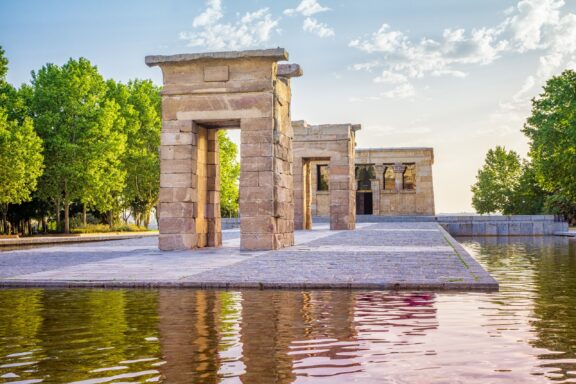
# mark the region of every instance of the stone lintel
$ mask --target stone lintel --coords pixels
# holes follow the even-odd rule
[[[214,52],[166,55],[151,55],[145,57],[145,62],[149,67],[165,64],[170,64],[185,63],[194,61],[213,60],[241,59],[256,58],[263,58],[275,61],[287,61],[289,56],[287,51],[283,48],[273,48],[275,49],[254,50],[234,51]]]
[[[279,64],[278,67],[277,72],[277,76],[286,78],[299,77],[303,76],[303,71],[299,64]]]
[[[310,135],[323,140],[333,140],[337,138],[333,135],[338,135],[338,139],[344,139],[348,140],[350,132],[354,132],[361,129],[361,124],[355,124],[346,123],[342,124],[332,124],[310,125],[304,120],[292,121],[292,126],[294,130],[295,141],[310,141],[313,139]]]

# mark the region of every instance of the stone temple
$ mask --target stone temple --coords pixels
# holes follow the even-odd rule
[[[291,93],[290,78],[302,76],[302,71],[297,64],[278,64],[288,59],[288,53],[282,48],[275,49],[154,56],[146,56],[146,65],[160,67],[163,75],[161,145],[160,149],[159,246],[161,250],[173,250],[220,246],[222,242],[220,207],[219,149],[217,131],[221,129],[240,129],[241,174],[239,183],[240,247],[245,250],[272,250],[294,245],[294,229],[311,229],[312,216],[329,216],[331,230],[355,230],[356,214],[395,215],[430,215],[434,213],[431,166],[434,160],[431,148],[378,149],[356,150],[356,136],[360,124],[335,124],[311,126],[302,121],[292,122],[290,113]]]

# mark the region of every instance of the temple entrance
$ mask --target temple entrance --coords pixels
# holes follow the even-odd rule
[[[246,250],[272,250],[294,245],[292,150],[293,133],[290,120],[290,78],[301,76],[302,72],[298,65],[277,65],[278,61],[287,60],[288,54],[283,48],[266,50],[186,54],[167,56],[146,56],[148,66],[160,66],[163,72],[162,111],[163,120],[160,151],[159,246],[160,250],[177,250],[221,245],[221,237],[218,129],[240,128],[241,144],[241,165],[239,207],[241,220],[240,247]]]
[[[356,197],[356,213],[359,215],[373,215],[373,201],[372,196],[373,198],[372,192],[357,192]]]

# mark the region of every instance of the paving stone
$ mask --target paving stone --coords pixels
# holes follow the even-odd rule
[[[436,223],[426,222],[395,223],[358,224],[356,231],[330,231],[325,223],[310,231],[296,231],[296,246],[274,251],[239,251],[239,230],[224,230],[223,247],[168,252],[158,251],[157,237],[0,252],[0,286],[91,286],[114,287],[163,287],[276,288],[442,289],[475,290],[498,290],[498,284],[467,251]]]

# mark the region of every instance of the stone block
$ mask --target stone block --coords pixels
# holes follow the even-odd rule
[[[258,234],[244,233],[241,229],[241,233],[240,246],[241,250],[250,250],[254,251],[263,250],[270,250],[277,249],[277,246],[275,246],[275,234]]]
[[[243,202],[251,202],[270,201],[274,201],[274,191],[273,187],[242,187],[239,192],[240,196],[240,205]],[[239,208],[242,210],[242,207]]]
[[[182,160],[189,159],[196,160],[196,152],[197,152],[195,147],[191,145],[186,145],[168,146],[164,145],[160,147],[161,156],[161,160],[167,159]]]
[[[241,153],[242,159],[250,157],[272,157],[273,153],[273,146],[269,144],[241,144]]]
[[[160,188],[167,188],[171,187],[178,188],[196,188],[196,175],[189,173],[177,173],[173,174],[160,174]]]
[[[246,158],[242,155],[241,167],[241,171],[253,172],[266,171],[273,171],[273,162],[274,164],[273,158],[269,157],[261,158]]]
[[[225,82],[229,80],[229,67],[226,65],[221,65],[217,66],[204,66],[204,82]]]
[[[193,130],[193,122],[189,120],[180,121],[176,120],[168,120],[162,122],[162,132],[169,133],[178,133],[182,132],[187,133],[191,133]]]
[[[161,145],[196,145],[195,134],[188,132],[161,132]]]
[[[195,203],[189,202],[178,202],[168,203],[162,202],[159,204],[160,214],[160,218],[190,218],[194,217]]]
[[[240,229],[241,227],[241,233],[252,233],[269,234],[277,232],[276,221],[273,217],[269,216],[248,217],[244,216],[241,219]]]
[[[160,233],[159,238],[159,249],[165,251],[183,250],[185,249],[196,248],[198,245],[198,238],[196,234],[166,234]]]
[[[160,217],[159,222],[159,230],[164,234],[186,234],[195,233],[195,220],[190,217],[186,218],[164,217]]]
[[[160,167],[161,173],[165,174],[172,173],[189,173],[193,172],[194,164],[193,159],[163,159],[160,163]]]

